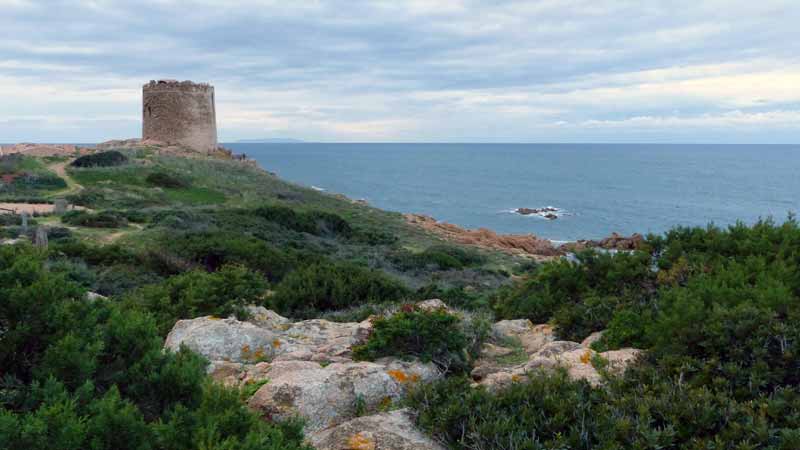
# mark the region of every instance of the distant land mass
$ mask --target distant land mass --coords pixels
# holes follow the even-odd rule
[[[234,142],[238,143],[303,143],[306,142],[298,139],[288,138],[260,138],[256,139],[241,139]]]

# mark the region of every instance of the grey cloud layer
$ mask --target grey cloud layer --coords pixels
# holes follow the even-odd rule
[[[140,84],[152,78],[196,79],[216,84],[222,138],[285,136],[325,140],[571,141],[576,140],[717,140],[796,141],[800,111],[800,62],[797,51],[800,6],[794,1],[697,0],[661,2],[581,0],[505,1],[226,1],[52,1],[0,0],[0,93],[6,99],[0,113],[0,140],[93,140],[138,134],[138,97]]]

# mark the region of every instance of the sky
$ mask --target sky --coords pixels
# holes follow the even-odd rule
[[[331,142],[603,142],[800,143],[800,3],[796,0],[544,0],[535,1],[409,0],[240,0],[212,1],[0,0],[0,142],[91,142],[141,136],[141,85],[152,79],[179,79],[214,84],[220,141],[260,138],[287,138]]]

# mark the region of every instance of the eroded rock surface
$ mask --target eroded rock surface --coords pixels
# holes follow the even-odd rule
[[[368,321],[357,323],[337,323],[319,319],[295,322],[263,308],[250,308],[250,319],[243,321],[232,318],[221,319],[209,316],[177,322],[167,337],[165,346],[173,350],[178,350],[181,344],[201,354],[211,361],[226,361],[244,363],[256,363],[261,361],[284,360],[299,360],[329,362],[349,360],[352,346],[363,342],[368,336],[371,326]]]
[[[221,319],[209,316],[177,322],[166,339],[165,347],[175,351],[184,345],[210,359],[209,373],[213,379],[230,386],[261,385],[247,403],[265,417],[279,420],[299,415],[306,420],[306,430],[313,431],[325,429],[355,418],[357,414],[388,407],[405,394],[413,384],[433,381],[443,375],[433,363],[385,358],[370,362],[352,360],[352,346],[365,343],[371,329],[371,321],[340,323],[317,319],[294,322],[262,307],[250,307],[248,320],[242,321],[232,318]],[[423,302],[421,307],[433,309],[448,308],[440,299]]]
[[[415,429],[407,413],[397,411],[356,418],[360,414],[381,411],[397,402],[414,384],[431,382],[443,376],[435,364],[384,358],[372,362],[352,361],[352,347],[365,342],[371,330],[371,322],[338,323],[317,319],[294,322],[262,307],[249,307],[249,319],[204,317],[178,321],[167,337],[165,347],[176,351],[183,344],[210,360],[209,372],[213,379],[230,386],[251,386],[256,391],[247,404],[268,419],[280,420],[295,416],[303,417],[310,440],[320,449],[437,449],[442,448]],[[499,321],[492,326],[490,341],[483,344],[481,355],[471,374],[477,385],[496,390],[525,379],[532,372],[564,368],[571,378],[585,380],[593,385],[603,384],[602,376],[593,364],[602,357],[608,370],[619,374],[642,353],[636,349],[624,349],[598,353],[588,347],[603,335],[596,332],[581,343],[557,340],[553,328],[548,325],[534,325],[528,319]],[[417,305],[420,309],[453,311],[442,300],[431,299]]]
[[[602,337],[602,332],[594,333],[585,339],[582,343],[556,340],[552,327],[548,325],[533,325],[529,320],[505,320],[497,323],[492,327],[492,339],[496,342],[485,344],[482,348],[481,356],[476,363],[471,375],[478,385],[482,385],[491,390],[497,390],[524,379],[527,374],[538,371],[564,368],[572,379],[585,380],[595,386],[602,384],[602,376],[594,365],[598,356],[606,361],[608,370],[613,373],[620,373],[641,354],[641,350],[629,348],[598,353],[588,347]]]
[[[404,395],[409,387],[419,382],[430,382],[441,375],[433,364],[384,359],[373,362],[358,362],[334,363],[324,367],[317,363],[308,361],[276,361],[263,373],[268,382],[262,386],[248,402],[252,408],[268,418],[282,420],[298,414],[306,420],[306,429],[312,431],[321,430],[339,424],[356,416],[359,409],[368,411],[391,405],[397,399]]]
[[[309,440],[312,445],[319,450],[338,450],[347,449],[370,450],[441,450],[445,448],[417,430],[414,424],[411,411],[407,409],[403,409],[357,418],[327,429],[309,434]]]
[[[519,319],[515,320],[502,320],[492,325],[492,334],[499,342],[518,341],[529,355],[538,351],[548,343],[555,341],[555,337],[552,327],[546,324],[538,325],[533,325],[531,321],[527,319]]]

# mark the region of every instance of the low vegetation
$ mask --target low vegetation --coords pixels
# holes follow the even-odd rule
[[[378,271],[367,269],[351,263],[334,263],[328,262],[313,264],[299,268],[292,272],[277,286],[274,294],[270,299],[270,304],[279,313],[298,318],[313,318],[321,312],[344,309],[365,304],[401,300],[411,292],[397,281]]]
[[[778,225],[770,220],[728,227],[676,228],[660,236],[648,236],[640,250],[629,252],[583,252],[571,258],[540,264],[447,243],[405,224],[401,216],[286,183],[249,165],[236,162],[165,156],[143,151],[119,151],[125,160],[106,155],[69,167],[70,199],[91,209],[34,221],[51,229],[49,249],[36,249],[26,243],[0,246],[0,449],[283,449],[304,448],[301,423],[262,421],[243,406],[241,397],[254,389],[230,390],[208,382],[203,359],[188,350],[164,352],[163,339],[177,320],[205,316],[245,318],[248,305],[262,305],[294,319],[317,318],[358,321],[375,314],[373,332],[354,356],[367,360],[393,356],[434,362],[448,374],[441,382],[417,386],[407,403],[419,412],[417,425],[454,449],[800,449],[800,228],[793,217]],[[605,332],[593,346],[598,352],[632,346],[646,351],[624,374],[605,373],[602,387],[572,380],[564,372],[532,373],[506,389],[491,392],[473,385],[467,376],[493,319],[523,319],[552,324],[559,339],[579,342],[595,331]],[[0,164],[5,186],[16,185],[20,173],[49,174],[46,163],[35,158],[2,158]],[[56,197],[59,187],[42,184],[16,191],[17,198]],[[403,304],[438,297],[458,311],[423,311]],[[18,218],[0,215],[0,236],[18,236],[21,224]],[[521,343],[505,358],[519,362],[528,357]],[[88,290],[112,297],[86,301]]]
[[[103,152],[95,153],[82,156],[74,160],[70,165],[73,167],[85,168],[96,167],[110,167],[124,165],[129,161],[125,155],[118,151],[111,150]]]
[[[61,273],[46,268],[47,253],[25,246],[2,246],[0,252],[0,361],[3,376],[0,416],[0,448],[7,449],[187,449],[227,448],[272,450],[304,448],[300,424],[293,422],[271,424],[260,420],[241,403],[238,392],[208,382],[205,373],[205,361],[185,349],[177,353],[165,352],[152,314],[137,308],[130,309],[114,302],[84,300],[85,291]]]
[[[128,226],[128,221],[124,214],[113,211],[89,212],[76,210],[68,212],[61,217],[61,221],[66,224],[85,227],[96,228],[118,228]]]
[[[64,189],[68,186],[65,181],[47,168],[42,162],[34,158],[17,154],[0,156],[0,199],[7,201],[43,203],[47,193]]]
[[[424,311],[417,310],[411,305],[405,305],[402,310],[388,317],[374,319],[372,333],[365,344],[354,348],[354,356],[358,359],[373,360],[386,356],[414,357],[426,362],[433,362],[446,371],[463,371],[468,367],[467,354],[468,339],[460,327],[460,319],[444,310]]]
[[[783,449],[800,448],[800,374],[797,355],[800,350],[800,229],[792,217],[781,226],[765,220],[750,227],[740,224],[727,228],[675,228],[664,236],[649,236],[645,252],[580,255],[577,262],[560,261],[544,265],[524,281],[502,291],[494,298],[494,307],[504,317],[529,317],[539,322],[552,321],[561,337],[580,340],[592,331],[607,330],[596,347],[603,350],[631,346],[647,349],[647,357],[620,378],[610,377],[605,387],[592,387],[584,382],[569,381],[566,376],[534,373],[529,380],[496,393],[470,388],[468,380],[452,379],[419,389],[411,403],[422,412],[418,423],[456,448],[511,448],[551,449],[644,448],[740,449],[745,448]]]

